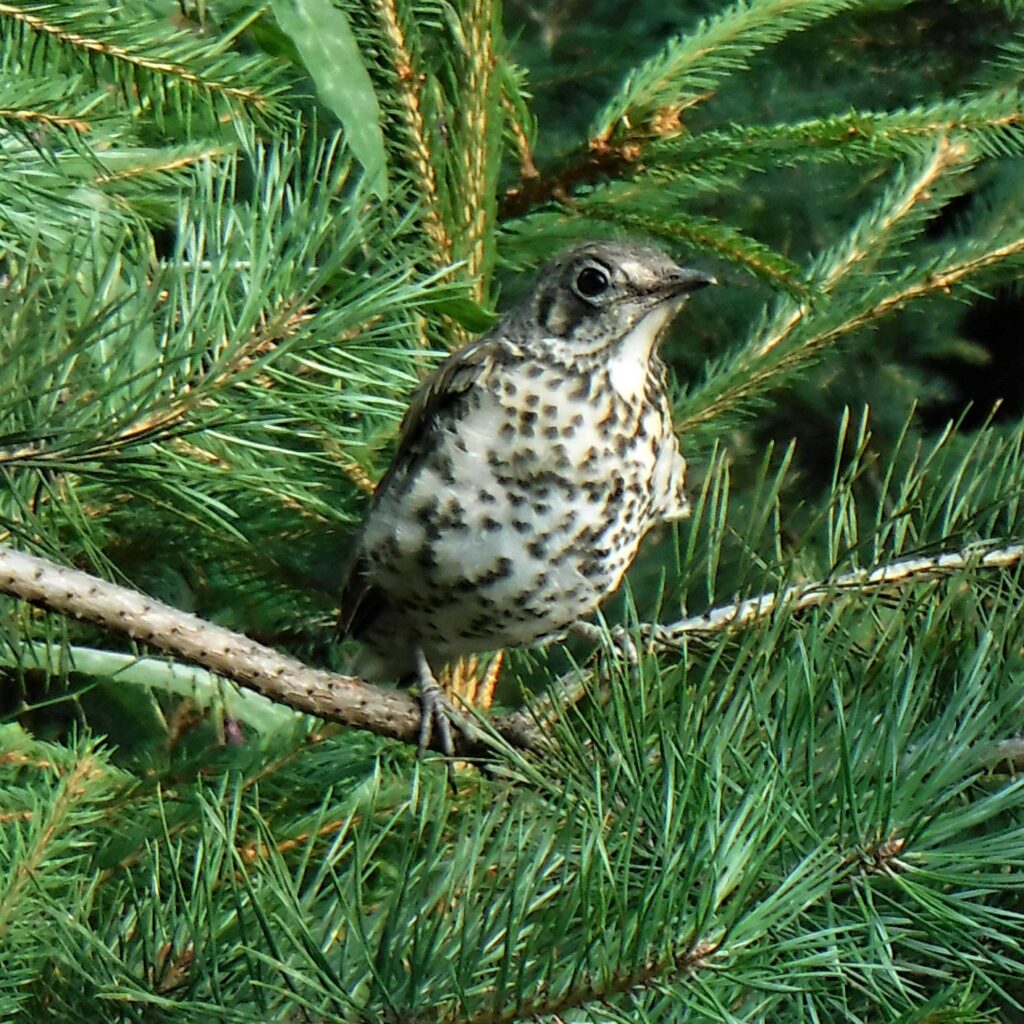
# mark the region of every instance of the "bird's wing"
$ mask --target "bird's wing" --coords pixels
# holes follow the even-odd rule
[[[432,448],[434,436],[463,395],[491,370],[505,348],[500,339],[488,334],[476,342],[453,353],[424,380],[411,397],[409,406],[400,425],[397,447],[389,470],[378,487],[378,493],[385,488],[387,480],[420,452]]]
[[[397,447],[388,471],[378,484],[368,514],[372,515],[377,502],[397,475],[406,471],[412,462],[436,445],[438,432],[452,414],[461,398],[502,359],[502,354],[509,351],[495,332],[491,332],[476,342],[453,353],[424,380],[414,393],[400,426]],[[385,596],[368,580],[364,549],[361,540],[356,544],[356,553],[348,569],[342,589],[339,628],[343,635],[361,636],[386,608]]]

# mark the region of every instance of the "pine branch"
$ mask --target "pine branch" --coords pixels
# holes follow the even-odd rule
[[[317,669],[238,634],[127,588],[0,544],[0,591],[64,614],[89,621],[192,662],[299,711],[407,743],[419,741],[419,705],[403,693],[378,687],[357,678]],[[705,614],[668,625],[640,625],[638,634],[656,650],[676,650],[687,635],[703,638],[722,631],[751,625],[782,609],[794,613],[872,591],[907,585],[963,571],[1011,570],[1024,560],[1024,545],[1017,544],[983,550],[951,552],[895,562],[869,570],[860,570],[828,580],[792,586],[778,594],[764,594],[713,609]],[[581,699],[586,690],[575,672],[555,686],[553,692],[526,709],[494,717],[491,723],[497,734],[514,748],[535,749],[543,743],[540,722],[550,722],[553,712]],[[463,738],[457,748],[461,756],[481,755],[488,748],[478,740]],[[612,642],[623,644],[627,633],[621,627],[612,633]]]
[[[977,153],[995,158],[1019,154],[1024,148],[1024,113],[1018,92],[994,92],[912,108],[883,111],[860,111],[793,122],[762,125],[735,124],[730,127],[653,141],[648,154],[662,176],[696,178],[725,175],[734,178],[754,172],[766,172],[807,162],[843,162],[855,164],[920,156],[934,147],[937,138],[965,137]]]
[[[992,59],[983,67],[979,84],[984,87],[993,89],[1020,88],[1024,83],[1024,37],[1018,29],[1014,38],[1002,44],[996,58]]]
[[[520,992],[514,1006],[487,1009],[473,1014],[447,1014],[439,1019],[446,1024],[508,1024],[552,1017],[557,1020],[575,1010],[614,1006],[616,998],[626,997],[635,1014],[637,997],[646,990],[663,991],[669,986],[678,985],[699,990],[710,976],[727,964],[734,972],[744,953],[744,942],[729,930],[716,930],[713,937],[673,936],[669,942],[660,942],[641,959],[627,938],[613,969],[599,972],[579,971],[562,990],[545,979],[529,994]],[[784,918],[783,904],[789,892],[800,892],[803,915],[813,906],[838,898],[848,885],[875,876],[893,877],[911,869],[900,857],[908,845],[904,836],[893,834],[845,850],[840,844],[815,851],[782,880],[771,894],[762,894],[763,903],[752,899],[747,912],[764,911],[773,903],[771,917]],[[772,931],[781,931],[781,922],[776,918]],[[425,1023],[426,1015],[416,1019]]]
[[[639,213],[640,206],[626,206],[589,198],[577,206],[584,216],[625,226],[651,236],[686,244],[706,253],[712,254],[746,271],[756,278],[770,283],[799,298],[807,298],[811,290],[803,280],[801,268],[781,254],[723,222],[711,218],[694,215],[680,215],[661,217]]]
[[[90,131],[91,127],[90,123],[83,119],[61,114],[49,113],[44,111],[21,108],[6,108],[0,107],[0,121],[6,121],[35,126],[41,125],[52,128],[67,129],[82,133]]]
[[[745,68],[751,56],[788,35],[859,5],[859,0],[740,0],[719,13],[701,21],[693,31],[670,40],[663,49],[631,73],[619,91],[599,114],[590,137],[605,144],[615,136],[656,135],[679,129],[681,115],[710,97],[723,79]]]
[[[314,668],[234,632],[150,598],[138,592],[67,567],[0,545],[0,590],[61,613],[88,621],[188,660],[299,711],[409,743],[418,742],[420,716],[418,705],[402,692],[376,687],[359,679]],[[507,740],[518,745],[531,746],[530,740],[522,735],[526,723],[512,723]],[[479,752],[479,744],[464,744],[459,753]]]
[[[717,130],[607,142],[591,138],[585,147],[568,154],[559,165],[544,173],[535,172],[507,191],[501,202],[502,218],[520,217],[549,202],[570,202],[575,189],[594,185],[594,192],[583,201],[624,200],[627,196],[611,194],[627,179],[633,179],[637,192],[632,196],[637,206],[644,206],[645,192],[660,193],[669,185],[683,196],[721,191],[727,187],[737,187],[750,173],[763,173],[804,163],[890,161],[923,154],[944,137],[959,137],[969,141],[973,153],[997,159],[1024,152],[1024,122],[1019,93],[996,92],[909,109],[877,112],[861,111],[797,122],[766,125],[736,125]]]
[[[721,940],[697,940],[679,943],[650,956],[643,964],[600,976],[585,975],[573,979],[574,984],[564,992],[549,994],[542,988],[513,1007],[485,1011],[468,1016],[453,1014],[441,1018],[441,1024],[506,1024],[546,1018],[564,1019],[561,1015],[585,1008],[606,1005],[617,996],[632,995],[645,989],[658,988],[679,978],[695,979],[703,972],[714,970],[716,958],[724,960],[728,953]]]
[[[642,170],[656,143],[684,136],[683,114],[711,97],[720,80],[746,67],[747,59],[768,45],[857,4],[860,0],[739,0],[721,13],[701,21],[692,32],[675,37],[658,53],[634,70],[599,115],[586,143],[564,158],[550,173],[525,176],[503,196],[500,212],[503,219],[521,216],[553,200],[565,201],[575,187],[631,176]]]
[[[169,22],[145,19],[140,23],[137,9],[117,25],[110,23],[111,11],[107,5],[90,10],[87,5],[68,12],[52,2],[32,2],[23,4],[0,3],[0,30],[22,29],[37,35],[48,43],[80,54],[86,65],[96,59],[108,62],[117,75],[132,83],[144,75],[166,85],[181,85],[212,97],[220,97],[265,114],[272,111],[274,94],[280,90],[279,77],[270,61],[220,52],[191,33],[173,30]],[[266,85],[259,89],[242,84],[243,72],[250,74],[255,71],[264,76]]]
[[[886,315],[914,301],[933,295],[945,295],[963,280],[988,268],[1024,256],[1024,235],[991,249],[943,263],[918,279],[905,282],[870,302],[835,325],[809,334],[799,345],[733,385],[725,386],[721,392],[677,421],[677,430],[683,432],[735,412],[740,405],[757,397],[777,384],[833,343],[858,330],[868,327]],[[783,323],[777,331],[768,335],[760,344],[769,352],[784,340],[798,323],[800,316]]]
[[[1024,254],[1024,240],[1014,223],[1007,239],[973,239],[920,267],[913,266],[901,274],[877,273],[880,261],[899,251],[941,201],[957,193],[956,175],[971,162],[971,149],[963,139],[941,141],[930,158],[899,177],[893,187],[840,244],[820,258],[810,278],[812,285],[834,301],[823,309],[808,302],[779,301],[773,316],[717,371],[709,375],[708,383],[694,390],[676,424],[680,433],[722,418],[784,380],[842,338],[873,323],[909,303],[935,294],[948,294],[955,285],[994,266],[1011,264]]]
[[[420,67],[399,14],[397,0],[374,0],[374,8],[382,25],[382,40],[389,50],[390,64],[394,74],[396,99],[407,135],[409,158],[416,172],[424,206],[422,217],[424,229],[434,245],[436,266],[448,266],[454,259],[453,239],[444,217],[439,185],[431,144],[432,140],[425,121],[421,94]]]
[[[753,624],[784,608],[789,615],[828,604],[834,604],[845,597],[860,597],[873,591],[899,588],[914,583],[934,580],[957,572],[987,569],[1011,570],[1024,561],[1024,543],[1004,546],[951,552],[897,561],[871,569],[856,570],[828,580],[790,586],[778,594],[767,593],[713,609],[707,613],[664,626],[640,626],[641,635],[647,634],[655,649],[663,650],[675,648],[687,636],[703,637]]]
[[[524,86],[514,73],[514,69],[504,65],[499,69],[503,72],[502,95],[502,108],[506,116],[505,123],[508,141],[519,162],[519,181],[529,181],[540,176],[534,158],[533,150],[536,127],[524,94]]]
[[[95,177],[94,182],[97,186],[107,185],[145,178],[154,178],[164,175],[172,175],[183,170],[199,167],[208,162],[222,161],[234,155],[234,147],[223,144],[200,143],[192,146],[178,146],[155,149],[128,150],[111,154],[105,154],[104,164],[106,169]]]
[[[937,182],[951,169],[966,162],[970,151],[966,144],[942,139],[929,160],[905,182],[901,182],[892,198],[880,204],[874,214],[868,217],[845,239],[836,253],[822,259],[823,266],[816,282],[823,293],[830,293],[849,272],[887,245],[895,229],[921,205],[933,199],[933,190]],[[793,311],[760,340],[753,353],[754,358],[761,358],[785,342],[811,309],[807,304]]]
[[[52,856],[49,847],[53,840],[61,837],[66,827],[66,820],[76,804],[82,797],[82,786],[95,769],[95,763],[90,759],[85,759],[78,766],[73,775],[66,779],[35,836],[35,843],[25,852],[7,887],[0,905],[0,939],[2,939],[10,923],[10,916],[19,905],[19,893],[23,888],[38,885],[38,875],[45,861]]]
[[[502,130],[500,85],[495,74],[497,34],[500,30],[499,6],[494,0],[469,0],[462,8],[461,30],[465,38],[458,109],[454,112],[460,121],[461,151],[458,155],[462,191],[453,195],[458,207],[467,268],[473,282],[472,296],[480,303],[486,296],[487,281],[493,260],[493,228],[496,210],[495,196]]]

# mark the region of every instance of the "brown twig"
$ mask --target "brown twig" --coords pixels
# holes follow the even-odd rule
[[[612,997],[641,991],[663,983],[666,977],[691,977],[714,969],[716,960],[726,958],[720,939],[693,939],[661,950],[637,965],[630,964],[625,970],[596,974],[582,973],[566,991],[552,992],[543,981],[533,993],[512,1005],[485,1009],[468,1017],[451,1013],[441,1016],[442,1024],[514,1024],[519,1021],[547,1018],[559,1021],[566,1019],[563,1015],[595,1003],[607,1003]]]
[[[420,706],[404,692],[375,686],[358,678],[310,667],[290,656],[127,588],[0,544],[0,590],[60,613],[95,623],[203,667],[293,709],[412,744],[419,740]],[[677,650],[684,640],[750,626],[783,609],[793,613],[855,595],[970,570],[1012,569],[1024,561],[1024,543],[973,551],[958,551],[904,560],[739,601],[669,625],[643,625],[639,633],[654,650]],[[539,748],[545,741],[545,727],[566,707],[577,703],[586,692],[578,672],[561,679],[548,694],[525,709],[490,718],[491,728],[510,746],[526,750]],[[484,755],[491,747],[481,734],[460,737],[456,752],[461,757]]]
[[[293,709],[412,744],[418,743],[420,713],[418,704],[404,692],[372,685],[358,678],[315,668],[247,637],[174,608],[131,589],[0,544],[0,590],[62,614],[92,622],[203,667]],[[527,714],[496,717],[494,728],[512,746],[529,749],[541,741],[540,731]],[[463,738],[456,750],[461,757],[481,755],[487,749],[480,739]]]
[[[517,186],[508,190],[499,205],[500,218],[507,219],[521,216],[534,208],[552,201],[567,202],[573,189],[582,185],[595,184],[606,179],[625,176],[639,169],[640,146],[634,143],[615,145],[593,140],[586,149],[579,151],[564,162],[561,168],[553,173],[523,178]]]
[[[840,596],[898,587],[903,584],[938,578],[955,572],[973,569],[1012,569],[1024,561],[1024,543],[973,551],[968,550],[904,559],[871,569],[856,570],[828,580],[790,586],[779,593],[768,593],[745,599],[669,625],[641,627],[641,633],[648,631],[650,640],[658,649],[677,647],[685,637],[711,635],[727,629],[741,628],[768,617],[781,608],[794,613],[836,602]]]
[[[21,109],[0,109],[0,120],[20,121],[26,123],[38,124],[61,129],[69,129],[81,133],[92,131],[90,123],[80,118],[70,116],[53,114],[37,110]]]

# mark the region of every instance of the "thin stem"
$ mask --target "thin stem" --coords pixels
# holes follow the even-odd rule
[[[203,667],[293,709],[411,744],[418,743],[421,716],[418,704],[402,691],[378,687],[357,678],[311,667],[290,656],[117,584],[0,544],[0,590],[60,613],[95,623]],[[639,631],[655,650],[676,650],[687,636],[705,637],[722,631],[747,627],[784,608],[793,613],[883,588],[900,587],[960,571],[1011,570],[1024,560],[1024,543],[978,550],[963,550],[904,560],[741,600],[669,625],[646,624]],[[566,706],[578,702],[584,691],[578,672],[560,679],[549,694],[527,708],[493,717],[489,723],[501,740],[517,749],[537,749],[546,742],[544,727]],[[488,748],[479,737],[456,737],[456,753],[461,757],[484,754]]]

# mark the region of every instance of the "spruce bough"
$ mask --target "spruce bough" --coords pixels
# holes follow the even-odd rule
[[[350,1020],[1011,1020],[1021,998],[1019,711],[1023,697],[1021,426],[999,410],[976,427],[929,428],[910,400],[936,401],[932,359],[964,351],[959,304],[1020,274],[1021,51],[1014,11],[949,8],[974,43],[948,53],[941,79],[911,59],[870,71],[905,22],[922,32],[951,13],[914,4],[887,15],[857,2],[738,2],[664,32],[664,12],[641,4],[633,32],[602,37],[611,66],[617,38],[650,39],[650,58],[577,78],[598,92],[589,128],[578,105],[545,106],[544,88],[599,23],[538,10],[536,35],[484,0],[448,12],[405,1],[164,4],[0,4],[0,188],[4,357],[0,362],[0,563],[9,597],[0,602],[0,662],[8,720],[0,735],[0,1017],[21,1020]],[[685,342],[666,341],[683,388],[671,397],[689,461],[693,520],[655,540],[631,574],[628,600],[607,609],[609,636],[629,636],[640,665],[513,655],[505,679],[538,687],[518,721],[543,749],[509,735],[516,711],[483,716],[507,742],[485,772],[463,771],[454,801],[436,764],[411,757],[418,710],[404,695],[331,678],[332,587],[418,379],[493,320],[497,291],[571,243],[641,233],[731,282]],[[246,681],[229,661],[186,670],[174,627],[181,609],[229,643],[319,674],[338,712],[315,718],[233,690],[222,677]],[[168,620],[135,643],[116,621],[140,592]],[[346,697],[384,701],[402,727],[358,730]],[[95,616],[69,578],[115,602]],[[514,52],[533,60],[535,100]],[[353,134],[373,110],[382,129]]]

